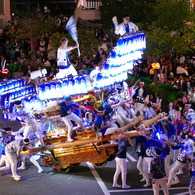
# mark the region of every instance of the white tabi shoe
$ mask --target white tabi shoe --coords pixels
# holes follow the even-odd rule
[[[121,187],[124,189],[128,189],[132,187],[129,185],[125,185]]]
[[[118,184],[113,184],[112,187],[117,188],[121,188],[122,186]]]
[[[38,173],[42,173],[43,171],[43,169],[40,169],[39,168]]]
[[[145,182],[146,180],[147,179],[143,178],[139,181],[141,182]]]
[[[21,181],[21,178],[16,176],[14,177],[13,177],[15,181]]]
[[[75,140],[71,138],[66,139],[69,141],[67,142],[73,142]]]
[[[27,168],[25,166],[21,166],[16,169],[20,170],[25,170]]]

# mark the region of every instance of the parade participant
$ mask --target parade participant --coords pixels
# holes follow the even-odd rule
[[[143,174],[143,158],[145,150],[145,139],[147,139],[143,136],[136,136],[135,150],[138,156],[137,167],[138,171],[139,169],[140,175],[141,175],[144,177],[139,181],[142,182],[146,181]]]
[[[180,144],[175,144],[177,143],[170,142],[170,144],[176,147],[182,148],[181,149],[176,162],[175,162],[173,166],[169,172],[169,174],[168,183],[167,183],[169,187],[172,185],[178,184],[180,182],[178,176],[177,178],[176,172],[180,169],[186,166],[186,162],[187,163],[189,159],[188,160],[188,155],[191,155],[193,151],[193,147],[194,143],[193,138],[191,136],[187,135],[186,138],[186,140]]]
[[[145,136],[146,140],[145,138],[145,150],[143,156],[143,175],[146,182],[146,183],[143,187],[147,188],[148,187],[151,185],[149,178],[150,168],[151,162],[153,158],[154,150],[156,147],[161,148],[163,148],[163,144],[160,139],[159,141],[156,137],[157,137],[155,133],[154,133],[149,136]]]
[[[167,180],[165,172],[165,165],[164,158],[161,158],[162,152],[163,151],[159,148],[155,148],[154,153],[154,157],[152,161],[151,162],[151,166],[150,170],[149,177],[151,181],[153,188],[154,195],[159,195],[159,185],[163,189],[164,195],[168,195],[169,193],[167,184]]]
[[[158,113],[161,106],[162,99],[155,98],[153,94],[149,94],[149,98],[143,111],[144,111],[145,118],[147,119],[151,119],[151,118],[156,116]]]
[[[22,155],[21,159],[21,163],[20,167],[16,168],[19,170],[24,170],[26,169],[25,162],[25,157],[27,156],[31,158],[29,159],[32,163],[34,165],[38,168],[38,173],[42,173],[43,171],[43,169],[41,168],[34,155],[29,154],[27,155]],[[15,140],[18,140],[23,139],[23,135],[22,137],[25,127],[24,125],[23,127],[22,127],[17,131],[7,131],[5,132],[9,135],[15,136]],[[29,148],[29,146],[33,147],[34,145],[33,143],[29,143],[28,146]]]
[[[25,126],[23,134],[24,139],[29,138],[29,134],[31,130],[33,130],[38,138],[42,145],[43,146],[44,146],[44,142],[43,141],[42,136],[38,129],[37,122],[35,119],[34,115],[27,111],[23,106],[21,101],[16,101],[15,103],[14,101],[15,109],[10,115],[11,119],[13,120],[17,118],[18,118],[22,121],[25,122]]]
[[[116,163],[116,170],[113,179],[113,183],[112,187],[127,189],[132,187],[131,186],[126,184],[127,169],[127,165],[126,158],[127,149],[128,143],[131,146],[133,146],[133,143],[131,139],[127,134],[125,138],[123,138],[119,133],[118,144],[118,151],[115,159]],[[118,184],[118,180],[119,174],[121,174],[122,184],[122,186]]]
[[[86,100],[87,101],[83,103],[83,106],[91,110],[89,111],[91,112],[85,112],[84,115],[84,119],[83,117],[85,125],[86,126],[92,126],[92,125],[94,121],[95,113],[94,106],[95,100],[94,98],[90,98]]]
[[[13,141],[14,141],[14,136],[6,134],[5,134],[6,132],[11,130],[11,128],[6,128],[2,129],[4,130],[2,134],[3,138],[1,144],[2,144],[2,148],[0,162],[0,172],[2,172],[9,171],[11,167],[10,163],[5,154],[5,149],[6,145]],[[5,164],[5,166],[1,166],[3,165]]]
[[[132,119],[130,119],[127,117],[128,113],[129,112],[124,109],[125,105],[125,103],[126,103],[130,100],[125,100],[120,94],[118,91],[120,91],[120,88],[116,89],[111,90],[111,95],[109,99],[108,98],[108,102],[109,102],[113,105],[115,106],[111,106],[115,108],[116,115],[118,115],[122,120],[124,124],[124,125],[128,124],[132,122]],[[115,105],[119,104],[118,105],[118,106]]]
[[[177,129],[178,137],[181,139],[185,139],[185,136],[189,134],[190,132],[190,125],[188,121],[184,116],[182,119],[182,123],[180,124],[178,124]]]
[[[144,88],[145,84],[144,82],[140,82],[139,85],[139,87],[135,90],[135,94],[133,96],[134,102],[135,100],[135,106],[134,104],[135,110],[135,114],[136,116],[139,112],[140,115],[143,115],[143,110],[145,106],[145,105],[144,101],[148,102],[149,98],[149,96],[147,96],[145,91]]]
[[[82,120],[75,114],[72,112],[72,108],[79,108],[85,110],[85,111],[89,111],[89,109],[83,106],[79,105],[72,101],[72,99],[69,95],[68,97],[65,97],[64,101],[63,101],[59,103],[60,109],[60,115],[65,123],[67,127],[68,131],[67,140],[71,142],[75,140],[70,136],[72,135],[73,125],[71,121],[73,121],[77,123],[79,128],[84,128],[84,124]]]
[[[57,53],[57,65],[59,68],[59,73],[56,74],[56,78],[63,78],[69,75],[75,76],[76,74],[77,76],[77,73],[74,67],[72,66],[70,61],[69,60],[68,56],[68,52],[79,47],[78,45],[70,47],[69,45],[68,47],[68,39],[66,38],[62,38],[60,42],[61,42],[61,46],[58,48]]]
[[[27,137],[26,139],[22,140],[24,139],[18,139],[14,141],[13,141],[6,145],[5,150],[5,154],[8,160],[11,165],[12,178],[13,176],[14,180],[19,181],[21,180],[20,176],[16,174],[18,173],[16,172],[17,168],[17,162],[20,155],[20,151],[21,151],[23,146],[27,146],[29,144],[29,140]]]
[[[94,127],[96,131],[98,136],[102,136],[114,133],[114,132],[119,130],[117,125],[115,124],[117,123],[108,123],[110,122],[106,119],[104,117],[106,111],[105,107],[101,106],[96,110],[97,112],[97,114],[95,116],[94,123]]]
[[[161,134],[162,139],[164,139],[164,141],[169,141],[176,142],[177,140],[176,130],[175,126],[171,123],[171,119],[173,118],[165,117],[168,118],[163,120],[158,124],[162,125],[162,128],[163,134]],[[170,166],[171,158],[173,155],[177,156],[177,149],[173,148],[168,144],[166,144],[164,149],[165,149],[166,154],[165,163],[165,172],[167,177],[169,176]],[[175,160],[173,160],[175,163],[176,158]],[[171,151],[172,148],[172,153]]]
[[[138,31],[139,31],[137,26],[132,22],[130,22],[130,17],[128,15],[124,15],[123,20],[123,22],[115,27],[115,34],[122,36],[126,34],[134,33]]]
[[[118,102],[118,104],[114,98],[109,98],[108,100],[103,103],[103,107],[105,108],[105,112],[104,116],[103,116],[105,120],[109,120],[112,119],[116,120],[120,127],[123,127],[124,126],[124,122],[120,116],[121,115],[117,114],[117,107],[119,107],[122,103],[123,102]]]

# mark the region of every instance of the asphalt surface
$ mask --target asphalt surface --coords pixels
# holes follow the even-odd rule
[[[153,195],[152,188],[143,188],[144,183],[139,182],[141,178],[136,167],[137,156],[135,152],[133,147],[128,149],[127,161],[128,165],[127,184],[131,185],[131,189],[126,190],[114,188],[112,186],[112,181],[115,170],[115,160],[108,162],[105,167],[101,168],[95,168],[91,163],[85,162],[81,163],[78,167],[72,167],[68,173],[60,173],[52,168],[48,166],[44,166],[41,161],[41,159],[38,160],[44,171],[41,173],[37,173],[37,169],[27,158],[26,163],[27,170],[19,170],[17,174],[21,175],[22,181],[14,181],[9,172],[4,175],[0,176],[0,195],[67,195],[121,195],[126,194],[137,195],[141,193],[143,195]],[[185,175],[179,175],[180,183],[171,187],[169,191],[171,195],[187,195],[188,193],[187,188],[189,184],[189,176],[185,167],[184,169]],[[8,127],[12,127],[14,131],[20,129],[20,124],[17,122],[0,120],[0,128]],[[119,177],[119,184],[121,184],[121,181]],[[161,190],[160,194],[163,194]]]
[[[27,170],[19,170],[18,173],[22,179],[21,181],[14,181],[12,177],[10,172],[0,177],[0,195],[46,195],[64,195],[62,194],[75,195],[114,195],[129,194],[136,195],[140,193],[144,195],[152,195],[152,188],[143,188],[144,183],[140,183],[141,176],[138,174],[138,170],[136,168],[136,155],[131,147],[128,152],[128,167],[127,184],[131,185],[131,189],[127,190],[112,188],[112,180],[115,170],[115,160],[108,162],[106,166],[102,168],[96,168],[90,163],[86,162],[82,163],[77,167],[72,167],[68,173],[64,174],[57,171],[48,166],[44,166],[41,162],[41,159],[38,160],[43,169],[43,173],[37,173],[37,168],[27,159],[26,164]],[[181,183],[174,186],[170,189],[170,194],[181,195],[187,194],[187,187],[189,183],[189,176],[187,174],[179,176]],[[118,183],[121,184],[120,177]],[[183,170],[186,172],[186,169]],[[159,194],[163,194],[162,192]]]

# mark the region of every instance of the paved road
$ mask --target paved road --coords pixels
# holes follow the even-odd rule
[[[44,172],[40,174],[37,173],[37,169],[27,160],[27,170],[19,171],[18,174],[22,176],[22,181],[17,182],[12,179],[10,173],[7,174],[0,177],[0,195],[46,195],[64,195],[62,194],[77,195],[116,195],[127,194],[136,195],[140,193],[144,195],[149,195],[153,194],[151,188],[143,189],[143,183],[140,183],[141,176],[139,176],[136,167],[136,154],[132,151],[131,147],[128,152],[128,174],[127,183],[133,187],[128,190],[118,189],[112,188],[112,178],[115,171],[115,161],[108,162],[106,166],[100,169],[94,168],[93,164],[87,163],[82,163],[77,167],[72,168],[69,173],[65,174],[60,173],[56,171],[49,167],[42,165]],[[182,183],[176,185],[170,189],[170,194],[181,195],[187,194],[187,188],[189,180],[189,177],[185,175],[178,176],[181,179]]]
[[[136,195],[140,194],[145,195],[149,195],[153,194],[151,188],[143,189],[143,184],[138,181],[142,178],[138,173],[136,166],[137,157],[135,151],[134,153],[134,148],[129,148],[127,157],[128,163],[128,172],[127,183],[133,187],[129,190],[125,190],[112,188],[112,180],[115,170],[115,161],[108,162],[106,166],[100,169],[94,168],[93,164],[87,163],[82,163],[77,167],[72,168],[69,173],[65,174],[60,173],[54,170],[50,167],[45,166],[41,164],[44,170],[44,172],[40,174],[37,173],[37,168],[34,166],[27,159],[27,169],[23,171],[19,171],[18,174],[22,176],[22,181],[17,182],[12,179],[10,173],[0,176],[0,195],[65,195],[67,194],[70,195],[120,195],[127,194]],[[180,175],[179,177],[182,182],[174,186],[170,190],[170,194],[179,195],[188,195],[187,188],[189,182],[189,175]],[[0,118],[0,128],[7,127],[13,127],[13,130],[19,130],[20,124],[15,122],[7,121],[2,121]],[[41,163],[41,160],[38,161]]]

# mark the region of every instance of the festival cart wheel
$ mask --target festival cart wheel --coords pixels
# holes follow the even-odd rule
[[[59,171],[57,172],[64,173],[68,173],[70,170],[70,166],[69,166],[65,168],[61,168],[57,169]]]
[[[104,167],[107,163],[107,161],[104,162],[100,163],[97,163],[93,165],[97,168],[101,168]]]
[[[115,159],[116,155],[115,154],[111,154],[108,158],[107,161],[111,161]]]
[[[73,163],[75,164],[71,164],[71,167],[77,167],[82,163]]]

